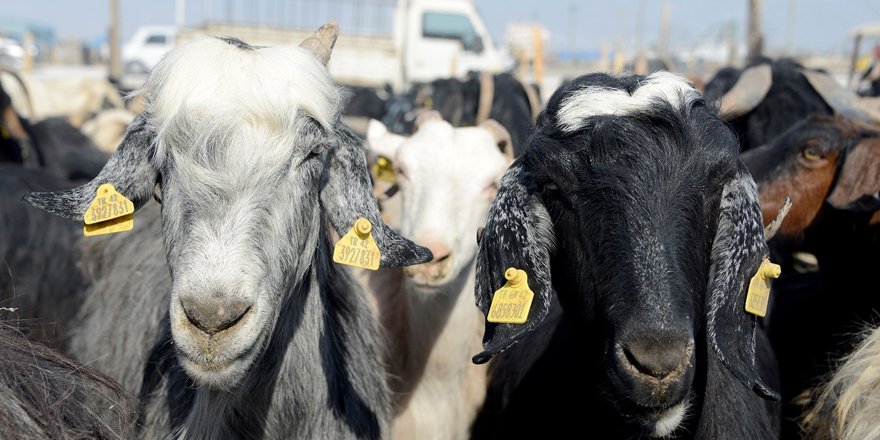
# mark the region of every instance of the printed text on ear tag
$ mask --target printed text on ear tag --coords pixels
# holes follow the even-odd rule
[[[747,294],[745,309],[748,312],[763,318],[766,314],[770,293],[770,278],[778,278],[781,273],[781,266],[770,262],[766,257],[762,262],[756,274],[751,278]]]
[[[378,269],[381,257],[379,249],[374,239],[371,234],[372,226],[369,220],[362,218],[358,218],[350,231],[345,234],[337,243],[334,248],[333,259],[334,262],[367,269],[374,270]]]
[[[107,183],[99,186],[96,192],[96,196],[84,215],[84,227],[83,232],[85,236],[93,236],[127,231],[133,229],[133,220],[134,206],[132,201],[116,191],[112,184]]]
[[[528,286],[528,277],[525,271],[510,267],[505,272],[505,277],[507,281],[504,286],[497,290],[494,294],[487,318],[487,322],[498,323],[523,324],[527,319],[534,294]]]
[[[380,156],[373,165],[372,170],[373,175],[376,180],[386,182],[392,184],[396,184],[396,174],[392,162],[387,158],[383,156]]]

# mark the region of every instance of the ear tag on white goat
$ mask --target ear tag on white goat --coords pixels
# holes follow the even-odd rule
[[[372,173],[376,180],[386,182],[392,184],[396,184],[396,174],[392,162],[384,156],[380,156],[373,165],[372,168]]]
[[[494,294],[487,318],[487,322],[498,323],[523,324],[527,320],[534,294],[528,285],[528,277],[526,272],[522,270],[511,267],[505,271],[505,277],[508,281],[499,289]]]
[[[85,236],[91,236],[108,234],[127,231],[133,228],[133,220],[134,206],[132,201],[116,191],[112,184],[107,183],[99,186],[96,192],[96,196],[84,215],[84,227],[83,232]]]
[[[762,262],[756,274],[751,278],[747,294],[746,301],[745,310],[750,313],[762,317],[766,316],[770,293],[770,279],[779,277],[781,273],[781,267],[769,261],[766,257]]]
[[[358,218],[350,231],[345,234],[335,245],[333,256],[333,262],[373,270],[378,270],[381,257],[380,251],[371,233],[372,225],[370,221],[364,218]]]

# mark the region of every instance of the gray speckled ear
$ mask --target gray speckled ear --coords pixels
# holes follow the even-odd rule
[[[153,140],[155,136],[148,126],[145,115],[139,115],[128,128],[124,140],[97,176],[91,181],[79,187],[62,191],[29,193],[23,196],[23,200],[35,207],[72,220],[82,220],[85,212],[96,195],[97,187],[105,183],[112,183],[117,191],[132,201],[137,210],[152,197],[158,173],[152,162],[154,151]]]
[[[747,387],[766,400],[779,400],[779,394],[763,383],[757,372],[755,352],[757,317],[745,311],[746,296],[750,280],[756,273],[764,257],[768,254],[756,184],[741,162],[737,174],[724,185],[721,197],[717,227],[711,251],[711,263],[707,293],[707,337],[713,350],[730,372]]]
[[[484,351],[473,358],[474,363],[483,363],[512,346],[541,323],[549,313],[552,296],[550,265],[550,256],[555,248],[552,224],[546,209],[535,192],[531,179],[523,169],[522,161],[516,161],[502,177],[497,195],[488,214],[486,226],[479,238],[479,250],[476,269],[475,300],[478,308],[487,316],[495,292],[505,284],[504,272],[511,266],[527,272],[529,286],[535,294],[526,322],[522,324],[486,323],[483,341]]]
[[[348,126],[341,122],[337,124],[336,137],[338,141],[329,152],[321,195],[321,204],[324,212],[331,224],[341,236],[350,230],[357,218],[364,217],[373,224],[372,234],[379,248],[381,254],[380,267],[398,267],[429,262],[433,257],[430,251],[399,235],[383,222],[373,193],[366,162],[366,152],[361,142]]]

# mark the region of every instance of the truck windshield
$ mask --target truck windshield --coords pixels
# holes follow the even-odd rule
[[[473,26],[468,17],[464,15],[451,13],[439,12],[425,12],[423,16],[422,29],[422,35],[426,38],[434,38],[449,39],[461,41],[465,50],[470,50],[477,45],[477,36]]]

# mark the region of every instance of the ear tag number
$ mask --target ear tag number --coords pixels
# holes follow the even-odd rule
[[[372,168],[372,173],[376,180],[386,182],[392,184],[396,184],[396,174],[392,161],[383,156],[380,156],[373,165]]]
[[[487,318],[487,322],[498,323],[523,324],[527,320],[534,294],[528,285],[528,277],[526,272],[522,270],[511,267],[505,271],[505,277],[507,281],[504,286],[497,290],[494,294]]]
[[[766,257],[762,262],[756,274],[751,278],[747,294],[746,301],[745,310],[750,313],[762,317],[766,316],[770,293],[770,279],[774,279],[779,277],[781,273],[781,266],[770,262]]]
[[[99,186],[96,192],[96,196],[84,215],[84,227],[83,232],[85,236],[91,236],[108,234],[127,231],[133,229],[133,220],[134,206],[132,201],[116,191],[112,184],[107,183]]]
[[[381,256],[379,249],[371,233],[372,225],[370,221],[364,218],[358,218],[350,231],[345,234],[335,245],[333,256],[333,261],[337,263],[373,270],[377,270],[379,267]]]

